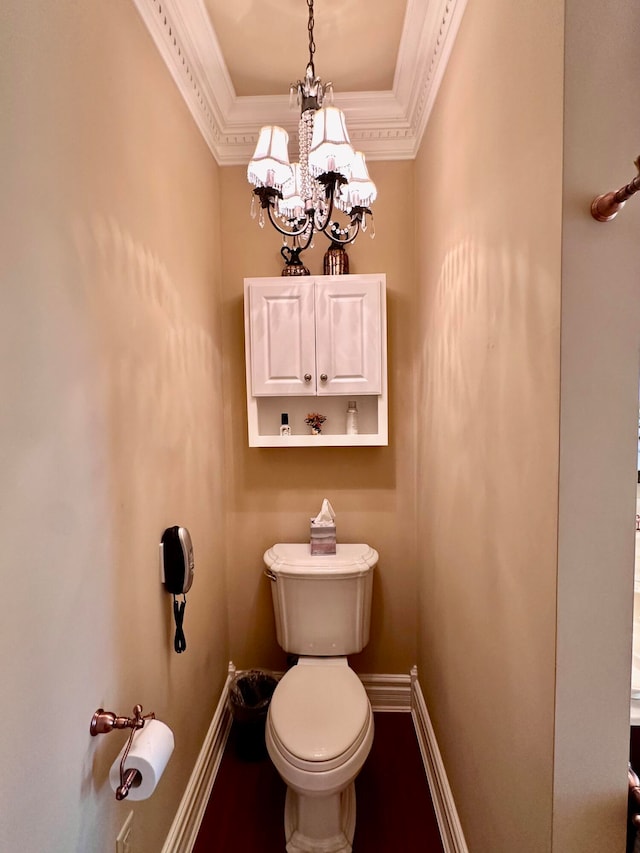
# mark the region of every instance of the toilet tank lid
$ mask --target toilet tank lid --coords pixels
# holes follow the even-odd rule
[[[281,571],[287,574],[307,574],[315,569],[319,570],[323,574],[330,573],[341,574],[346,572],[365,573],[375,566],[378,561],[378,552],[366,544],[336,544],[336,555],[325,555],[311,556],[309,543],[277,543],[264,553],[264,563],[275,572]]]

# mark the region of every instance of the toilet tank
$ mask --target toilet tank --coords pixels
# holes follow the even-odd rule
[[[311,556],[309,543],[281,544],[275,545],[265,552],[266,575],[270,578],[278,644],[288,653],[321,657],[346,655],[360,652],[369,641],[373,570],[378,560],[378,553],[367,544],[337,544],[335,555]]]

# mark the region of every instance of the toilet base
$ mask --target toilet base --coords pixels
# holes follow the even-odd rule
[[[286,795],[284,820],[287,853],[351,853],[356,821],[356,807],[355,786],[352,781],[343,791],[327,796],[303,796],[288,786]]]

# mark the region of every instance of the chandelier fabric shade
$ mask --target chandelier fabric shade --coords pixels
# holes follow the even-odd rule
[[[362,152],[355,152],[348,181],[342,188],[336,203],[341,210],[348,212],[354,207],[361,206],[369,207],[375,200],[377,196],[376,186],[370,178],[366,166],[365,157]]]
[[[310,173],[315,177],[325,173],[337,172],[348,178],[354,159],[355,153],[351,145],[343,111],[331,106],[322,108],[316,111],[313,117],[313,131],[311,144],[308,156],[309,168]]]
[[[269,187],[280,187],[291,179],[292,173],[289,161],[288,148],[289,135],[282,127],[274,126],[265,126],[261,130],[253,157],[248,166],[248,179],[254,186]]]
[[[299,161],[291,163],[291,176],[283,186],[282,191],[282,197],[278,202],[278,211],[284,216],[290,219],[297,219],[303,216],[304,212],[305,202],[302,196],[302,187]]]
[[[324,84],[315,72],[314,60],[315,46],[313,35],[313,0],[306,0],[309,11],[309,58],[304,77],[291,86],[291,94],[296,94],[301,111],[298,128],[299,162],[290,163],[288,149],[288,133],[280,126],[266,126],[261,129],[253,157],[248,165],[247,176],[249,183],[253,185],[252,213],[255,217],[256,197],[260,203],[259,225],[263,227],[267,216],[271,224],[285,239],[281,252],[289,267],[283,274],[309,274],[299,256],[311,245],[315,233],[322,232],[331,242],[330,250],[335,251],[354,241],[361,230],[366,230],[368,217],[373,218],[370,207],[377,195],[375,184],[370,180],[363,153],[354,151],[350,140],[344,113],[335,106],[323,104],[327,96],[333,96],[332,83]],[[334,219],[334,210],[349,220],[344,224]]]

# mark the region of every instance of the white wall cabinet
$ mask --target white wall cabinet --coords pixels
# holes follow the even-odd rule
[[[294,278],[253,278],[245,280],[245,335],[249,438],[249,446],[378,445],[387,444],[386,325],[386,282],[384,274],[376,275],[316,276]],[[346,435],[347,398],[358,402],[358,435]],[[312,435],[304,420],[309,411],[319,411],[327,417],[321,435]],[[280,415],[287,411],[292,432],[291,436],[279,436]]]

